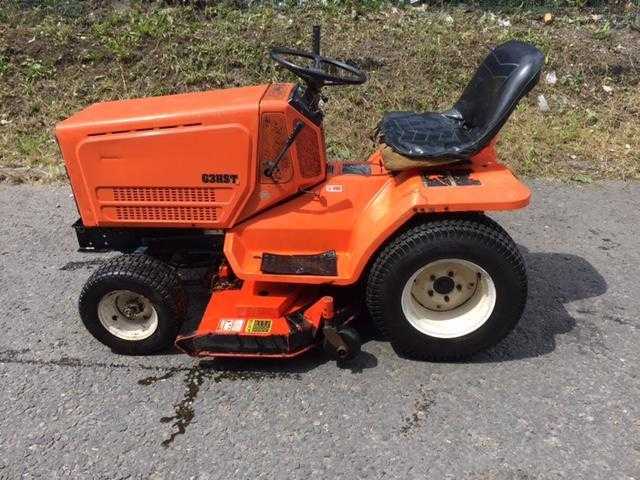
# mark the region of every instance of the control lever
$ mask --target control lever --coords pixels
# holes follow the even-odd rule
[[[301,132],[305,125],[303,122],[297,121],[295,125],[293,130],[287,139],[281,150],[277,156],[271,163],[271,165],[264,170],[264,175],[272,179],[273,181],[273,175],[278,169],[279,164],[282,159],[294,142],[299,133]]]

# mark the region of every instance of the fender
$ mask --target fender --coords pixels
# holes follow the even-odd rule
[[[474,157],[473,163],[426,171],[410,170],[394,176],[383,168],[379,152],[373,154],[366,165],[366,172],[354,173],[338,164],[333,166],[334,172],[321,184],[280,205],[247,220],[231,229],[225,236],[224,252],[235,274],[243,280],[313,284],[351,285],[357,282],[373,254],[414,216],[424,213],[496,211],[523,208],[529,203],[530,191],[503,165],[495,161],[495,152],[492,145]],[[334,274],[326,275],[320,267],[318,274],[285,274],[263,273],[262,260],[265,253],[296,261],[303,255],[307,264],[315,259],[325,261],[329,252],[336,263]]]

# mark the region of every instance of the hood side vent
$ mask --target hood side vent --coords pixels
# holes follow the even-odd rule
[[[88,136],[91,137],[109,135],[128,133],[143,132],[158,130],[163,130],[181,128],[185,128],[201,126],[204,124],[200,123],[190,123],[188,124],[182,124],[154,127],[141,128],[137,129],[123,130],[111,131],[105,132],[89,133]]]

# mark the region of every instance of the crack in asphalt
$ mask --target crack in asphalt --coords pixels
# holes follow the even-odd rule
[[[162,447],[168,448],[179,435],[184,435],[195,416],[195,410],[193,405],[198,396],[202,386],[205,380],[211,380],[216,384],[226,380],[232,381],[243,380],[249,380],[258,382],[268,379],[286,379],[301,380],[301,374],[292,372],[281,372],[238,370],[229,369],[221,370],[206,363],[201,363],[188,369],[183,381],[184,390],[182,399],[173,405],[174,415],[160,417],[160,423],[171,423],[172,431],[169,436],[161,442]],[[146,377],[138,381],[138,385],[148,386],[161,381],[169,379],[179,372],[185,371],[185,369],[176,368],[168,371],[163,375]]]
[[[70,357],[63,357],[55,359],[19,358],[18,357],[30,352],[29,348],[20,350],[10,349],[2,349],[0,352],[0,363],[24,365],[47,366],[52,366],[72,368],[110,368],[136,370],[157,371],[161,372],[178,371],[189,371],[191,367],[168,367],[145,365],[132,365],[102,362],[84,362],[82,359]]]
[[[53,359],[19,358],[23,354],[31,353],[29,349],[0,349],[0,363],[21,365],[50,366],[66,368],[99,368],[162,372],[162,375],[145,377],[137,381],[140,386],[149,386],[161,381],[169,379],[178,373],[187,372],[183,380],[184,390],[182,399],[173,405],[174,415],[160,417],[160,423],[172,423],[172,431],[169,436],[160,443],[165,448],[170,446],[178,435],[184,435],[195,416],[193,405],[205,380],[211,380],[216,384],[226,380],[234,381],[239,380],[261,381],[267,379],[286,379],[301,380],[301,374],[290,372],[281,372],[238,370],[221,370],[205,363],[188,367],[167,367],[143,365],[131,365],[102,362],[85,362],[78,358],[64,357]]]
[[[98,266],[104,263],[105,259],[101,258],[99,259],[93,259],[81,261],[71,261],[67,263],[58,269],[61,271],[74,271],[82,269],[90,270],[94,267]]]

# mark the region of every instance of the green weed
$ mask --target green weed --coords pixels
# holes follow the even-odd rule
[[[606,21],[603,26],[594,32],[593,37],[597,39],[602,40],[608,39],[611,35],[611,27],[609,21]]]
[[[0,76],[1,76],[8,70],[10,65],[7,57],[3,55],[0,55]]]
[[[27,58],[21,65],[24,75],[27,82],[32,83],[40,79],[47,78],[56,70],[52,67],[44,64],[37,60],[31,58]]]

